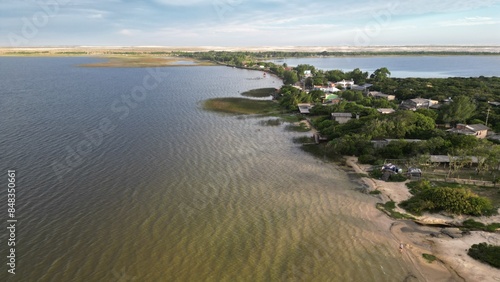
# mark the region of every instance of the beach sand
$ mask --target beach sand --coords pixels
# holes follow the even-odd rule
[[[500,234],[477,231],[472,231],[470,235],[466,235],[461,238],[454,238],[444,235],[436,238],[431,235],[439,233],[441,228],[420,225],[410,220],[391,220],[389,230],[396,247],[400,248],[402,258],[412,266],[415,281],[500,281],[500,270],[475,260],[466,254],[468,249],[472,244],[484,242],[500,246]],[[392,200],[398,203],[411,197],[405,183],[386,182],[370,178],[362,177],[363,184],[369,189],[382,191],[378,196],[383,203]],[[417,218],[418,222],[429,224],[451,224],[463,221],[465,217],[457,217],[453,218],[441,215],[426,214]],[[356,157],[346,157],[346,164],[356,172],[366,174],[369,166],[358,164]],[[500,215],[492,217],[475,219],[476,221],[489,222],[500,222]],[[433,254],[437,259],[430,264],[421,254],[425,254]],[[397,208],[399,212],[405,213],[403,209]],[[379,217],[374,214],[374,218]]]

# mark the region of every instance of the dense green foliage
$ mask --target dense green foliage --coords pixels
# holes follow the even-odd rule
[[[491,215],[494,211],[493,205],[489,199],[478,196],[467,189],[462,188],[440,187],[433,187],[428,181],[422,180],[418,184],[411,187],[411,191],[414,195],[413,197],[400,203],[400,206],[410,212],[419,215],[424,211],[433,212],[438,212],[443,211],[454,214],[461,214],[478,216],[485,215]]]
[[[468,251],[468,255],[475,259],[488,264],[496,268],[500,268],[500,246],[496,246],[485,243],[478,243],[480,244],[475,244],[471,246],[471,247]]]

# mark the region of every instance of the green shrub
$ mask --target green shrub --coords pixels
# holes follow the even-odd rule
[[[427,180],[420,180],[418,181],[413,181],[406,184],[409,189],[410,187],[410,193],[415,194],[419,192],[424,190],[429,189],[432,187],[431,183]]]
[[[434,255],[430,254],[423,253],[422,255],[424,259],[425,259],[430,263],[431,263],[436,260],[436,257]]]
[[[377,179],[380,179],[382,177],[383,173],[382,171],[376,168],[374,169],[369,173],[370,177]]]
[[[471,247],[468,251],[468,255],[475,259],[488,264],[496,268],[500,268],[500,246],[496,246],[485,243],[478,243],[480,244],[475,244],[471,246]]]
[[[389,179],[387,180],[390,182],[403,182],[407,180],[407,178],[402,174],[397,173],[399,174],[394,174],[390,175]]]
[[[484,224],[480,222],[474,221],[473,219],[469,219],[464,221],[463,220],[462,226],[465,228],[473,230],[480,230],[490,232],[494,232],[498,229],[500,228],[500,223],[494,223],[487,225]]]
[[[400,206],[412,213],[419,215],[425,211],[434,212],[445,211],[454,214],[462,214],[478,216],[483,215],[491,215],[494,211],[491,201],[489,199],[477,196],[469,190],[463,189],[457,189],[446,187],[435,188],[434,186],[420,190],[420,188],[414,188],[414,197],[402,202]]]
[[[359,156],[358,161],[363,164],[369,164],[373,165],[376,164],[378,159],[372,155],[370,154],[366,154]]]
[[[396,203],[393,201],[389,201],[383,204],[379,203],[376,205],[377,209],[385,211],[385,212],[393,218],[398,219],[414,219],[414,218],[406,214],[403,214],[398,212],[394,210],[396,207]]]
[[[472,219],[468,219],[468,220],[463,221],[462,225],[466,228],[471,229],[483,230],[486,227],[485,224],[476,221]]]

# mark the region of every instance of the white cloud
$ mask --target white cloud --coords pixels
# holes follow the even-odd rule
[[[97,14],[92,14],[88,16],[89,18],[94,19],[101,19],[103,18],[103,14],[99,14],[101,13]]]
[[[465,17],[465,18],[454,20],[442,22],[440,22],[440,25],[445,27],[454,26],[469,26],[482,25],[486,25],[499,24],[500,22],[500,21],[489,17]]]
[[[196,5],[207,4],[207,2],[216,2],[217,0],[210,1],[202,0],[155,0],[157,3],[170,6],[191,6]],[[238,0],[221,0],[227,2],[237,1]]]
[[[128,36],[132,36],[137,34],[141,31],[140,30],[134,29],[121,29],[118,33],[122,35]]]

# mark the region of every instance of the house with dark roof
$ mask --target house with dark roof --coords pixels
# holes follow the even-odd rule
[[[462,124],[457,124],[456,127],[448,130],[447,131],[451,133],[466,135],[473,135],[481,139],[486,138],[488,131],[488,127],[482,124],[474,124],[470,125]]]
[[[391,95],[385,94],[381,92],[375,91],[369,91],[367,95],[368,97],[372,97],[376,99],[385,99],[390,101],[395,100],[395,95]]]
[[[373,86],[373,84],[366,83],[362,85],[357,85],[355,84],[351,86],[351,90],[362,91],[364,93],[366,93],[371,86]]]
[[[310,112],[310,110],[314,105],[310,103],[300,103],[297,105],[300,113],[303,114],[309,114]]]
[[[438,101],[434,100],[420,98],[416,98],[414,99],[404,100],[400,105],[400,109],[412,110],[414,111],[421,108],[429,108],[439,103]]]

